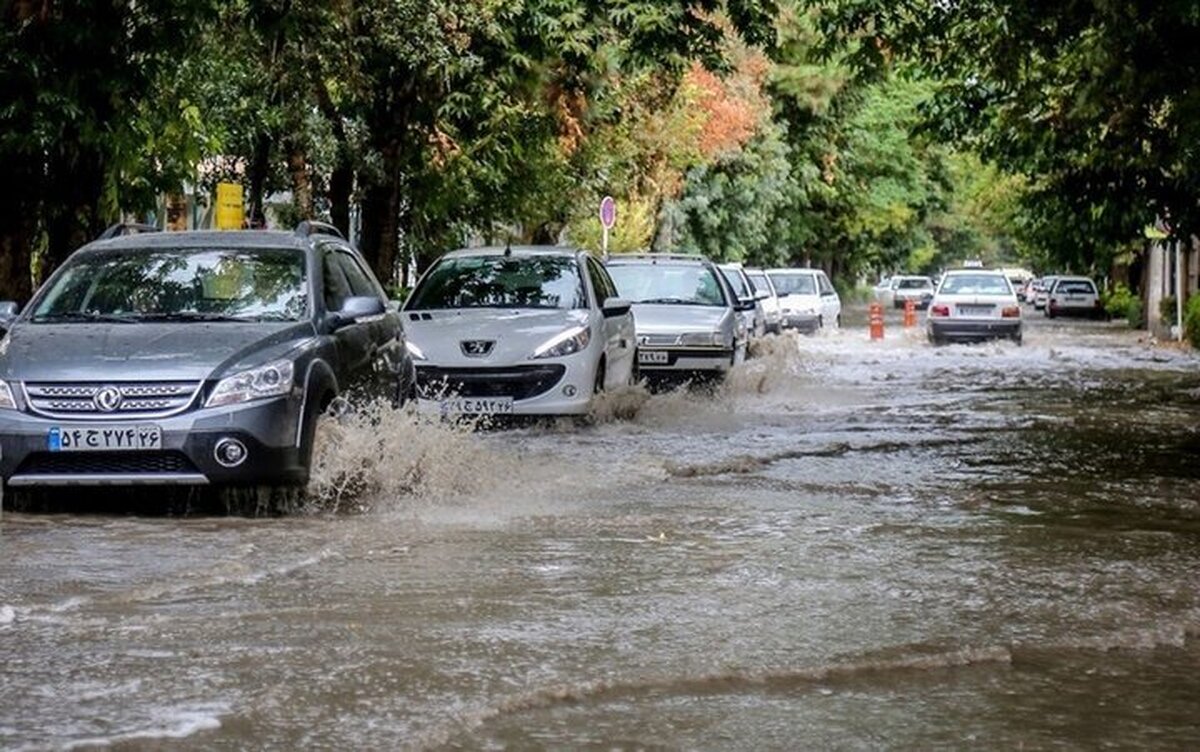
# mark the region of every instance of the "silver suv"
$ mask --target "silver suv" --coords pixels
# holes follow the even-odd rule
[[[412,391],[413,368],[398,313],[359,254],[330,226],[304,222],[293,232],[141,232],[149,228],[113,226],[101,239],[79,250],[41,287],[22,314],[14,317],[14,304],[0,305],[0,326],[8,330],[0,346],[0,476],[6,489],[111,485],[259,486],[302,485],[308,481],[316,421],[333,399],[356,389],[400,402]]]

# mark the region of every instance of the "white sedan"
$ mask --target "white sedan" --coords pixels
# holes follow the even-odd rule
[[[928,338],[935,344],[951,341],[976,341],[1000,338],[1012,339],[1019,344],[1022,339],[1021,309],[1010,283],[1003,272],[968,269],[946,272],[930,304],[926,318]]]
[[[435,409],[446,415],[566,415],[587,413],[595,392],[634,381],[636,342],[631,303],[619,298],[607,270],[586,252],[560,247],[462,249],[443,256],[422,277],[403,309],[409,349],[415,359],[418,405],[425,410]]]

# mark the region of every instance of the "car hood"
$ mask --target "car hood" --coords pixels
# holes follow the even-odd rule
[[[814,294],[802,294],[794,293],[785,295],[780,297],[780,303],[783,308],[790,310],[800,310],[808,308],[814,308],[818,309],[822,306],[821,296]]]
[[[714,306],[670,304],[633,304],[633,310],[637,334],[678,334],[690,332],[716,332],[721,330],[725,322],[731,318],[732,308]]]
[[[0,348],[0,379],[21,381],[40,381],[203,380],[237,365],[249,367],[289,349],[287,343],[313,336],[314,330],[310,323],[278,322],[251,323],[110,323],[18,324],[11,329]]]
[[[487,366],[493,367],[527,362],[535,349],[553,337],[572,327],[589,324],[589,311],[581,309],[495,309],[481,308],[413,311],[404,311],[404,322],[407,339],[423,353],[428,364],[448,367]],[[493,342],[490,352],[482,356],[466,356],[461,345],[465,341]]]

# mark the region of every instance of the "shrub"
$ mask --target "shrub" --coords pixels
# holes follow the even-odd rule
[[[1140,299],[1133,295],[1128,286],[1122,283],[1117,283],[1104,294],[1103,301],[1104,307],[1109,316],[1113,318],[1125,318],[1130,321],[1131,326],[1139,326],[1141,321],[1141,304]],[[1133,310],[1136,303],[1136,312]]]
[[[1195,294],[1190,297],[1185,304],[1184,317],[1185,335],[1192,346],[1200,349],[1200,294]]]
[[[1174,326],[1178,323],[1177,318],[1177,309],[1176,298],[1173,296],[1167,296],[1160,301],[1159,308],[1159,314],[1163,323],[1168,326]]]
[[[1127,304],[1125,313],[1125,317],[1130,327],[1134,329],[1141,328],[1144,324],[1142,301],[1134,296]]]

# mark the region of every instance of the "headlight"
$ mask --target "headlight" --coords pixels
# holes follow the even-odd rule
[[[282,360],[224,378],[219,382],[206,402],[206,406],[211,407],[234,404],[286,394],[292,389],[294,377],[294,363],[289,360]]]
[[[9,409],[13,410],[17,409],[11,388],[6,382],[0,380],[0,409]]]
[[[533,353],[532,358],[541,358],[560,357],[576,353],[585,349],[589,345],[591,334],[590,329],[584,326],[577,326],[562,332],[541,345]]]
[[[407,350],[414,360],[418,360],[422,361],[426,360],[426,356],[420,348],[410,340],[406,340],[405,344]]]
[[[709,332],[702,333],[685,333],[680,339],[680,344],[686,346],[721,346],[723,339],[721,333]]]

